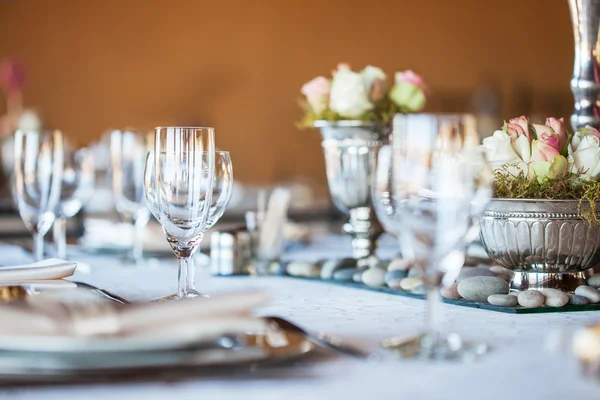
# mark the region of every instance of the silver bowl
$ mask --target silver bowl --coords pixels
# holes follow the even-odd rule
[[[559,287],[567,289],[584,282],[585,276],[583,272],[600,265],[600,225],[592,226],[578,214],[579,200],[540,200],[518,199],[494,199],[490,203],[481,220],[481,237],[482,243],[492,261],[517,273],[512,286],[521,289],[536,287]],[[589,205],[584,201],[581,207],[589,209]]]

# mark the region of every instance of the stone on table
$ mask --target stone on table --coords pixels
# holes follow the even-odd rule
[[[320,275],[321,279],[332,279],[334,272],[340,269],[348,268],[352,268],[356,267],[356,260],[351,258],[346,258],[339,260],[334,259],[332,260],[328,260],[323,262]]]
[[[400,282],[400,288],[406,291],[411,291],[416,287],[424,284],[424,282],[421,278],[415,277],[409,277],[402,279]]]
[[[400,280],[406,278],[408,274],[408,271],[404,270],[389,270],[385,275],[385,282],[388,283],[393,280]]]
[[[460,299],[460,295],[458,292],[457,287],[458,285],[459,284],[455,283],[449,286],[442,286],[440,290],[440,293],[442,297],[449,299],[453,299],[457,300]]]
[[[545,305],[551,307],[562,307],[569,303],[569,297],[562,290],[550,288],[546,288],[539,291],[544,295],[546,299],[545,301]]]
[[[490,304],[498,306],[507,307],[513,307],[517,305],[518,301],[517,296],[506,294],[493,294],[489,296],[487,300]]]
[[[389,272],[390,271],[396,270],[407,271],[412,268],[412,262],[408,260],[400,259],[395,259],[390,262],[390,263],[387,268]]]
[[[544,295],[540,291],[531,289],[521,292],[518,296],[518,302],[522,307],[529,308],[534,308],[543,306],[546,299]]]
[[[475,276],[473,277],[469,277],[462,280],[458,283],[457,289],[460,296],[469,301],[482,302],[487,302],[488,297],[493,294],[509,294],[509,283],[503,279],[493,276]]]
[[[387,282],[386,283],[389,288],[394,289],[396,290],[401,289],[401,283],[403,279],[393,279]]]
[[[421,284],[416,286],[412,289],[412,293],[414,294],[421,295],[425,295],[427,292],[427,287],[423,284]]]
[[[422,269],[417,267],[412,267],[408,272],[407,277],[412,278],[422,278],[424,274]]]
[[[350,282],[353,280],[353,276],[355,273],[359,271],[359,269],[357,268],[343,268],[345,269],[340,269],[335,271],[332,276],[333,280],[346,282]]]
[[[353,275],[352,280],[357,283],[362,283],[362,273],[368,269],[368,267],[360,267],[362,268],[357,268],[356,272]]]
[[[316,264],[307,262],[291,262],[287,265],[286,270],[287,274],[292,276],[303,277],[319,277],[321,270],[320,266]]]
[[[600,290],[599,292],[596,288],[589,286],[583,285],[578,287],[577,287],[574,293],[581,296],[586,297],[589,301],[589,302],[594,304],[600,302]]]
[[[585,305],[589,304],[589,300],[586,297],[574,294],[572,294],[568,293],[567,295],[569,298],[569,304],[574,305]]]
[[[587,284],[595,288],[600,288],[600,273],[596,273],[589,278],[587,280]]]
[[[370,268],[362,273],[362,282],[366,285],[372,287],[382,287],[385,283],[385,278],[386,272],[384,269],[375,267],[376,268]]]

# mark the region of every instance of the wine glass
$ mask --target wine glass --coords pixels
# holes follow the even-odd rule
[[[143,261],[143,232],[150,218],[150,212],[145,201],[143,180],[144,176],[145,161],[148,150],[148,137],[133,130],[116,130],[111,133],[110,151],[111,157],[112,183],[116,209],[124,221],[132,223],[134,227],[133,245],[129,257],[133,263],[140,265]]]
[[[14,157],[13,196],[22,219],[26,227],[33,235],[33,253],[36,261],[43,260],[44,235],[48,232],[55,219],[55,211],[60,198],[63,167],[63,137],[60,131],[27,131],[19,130],[15,133],[14,144]]]
[[[55,212],[56,216],[53,228],[53,236],[55,247],[56,256],[62,259],[66,259],[66,229],[67,219],[72,217],[79,212],[85,203],[91,198],[94,188],[94,178],[95,172],[91,154],[89,150],[85,148],[74,150],[65,145],[64,154],[64,161],[60,199]]]
[[[387,213],[392,215],[395,229],[402,229],[401,251],[410,253],[415,267],[422,270],[427,292],[427,323],[424,333],[414,338],[394,338],[384,341],[383,346],[397,350],[403,356],[418,356],[429,359],[451,359],[471,356],[484,352],[487,348],[483,343],[463,342],[457,334],[444,334],[438,327],[438,316],[440,301],[440,288],[444,275],[449,272],[449,264],[454,272],[462,266],[464,258],[453,263],[448,263],[449,256],[459,254],[472,231],[473,215],[482,212],[491,194],[491,180],[481,179],[487,175],[486,167],[476,155],[481,153],[477,150],[472,116],[456,114],[415,114],[397,117],[392,148],[379,153],[378,165],[388,171]]]
[[[148,156],[144,184],[146,198],[150,209],[162,227],[168,242],[179,261],[178,288],[175,294],[159,299],[163,301],[186,298],[208,297],[194,289],[191,257],[199,246],[209,222],[209,215],[213,201],[215,169],[214,128],[198,127],[156,127],[154,153]]]
[[[221,217],[225,211],[231,199],[233,190],[233,171],[232,164],[229,152],[225,151],[215,151],[215,168],[212,189],[212,199],[207,222],[206,230],[212,228]],[[157,214],[157,210],[154,208],[156,203],[152,183],[154,179],[154,153],[150,152],[147,157],[145,175],[145,185],[146,189],[147,203],[153,215],[158,219]],[[195,284],[193,263],[192,261],[188,273],[188,279],[193,286]],[[206,151],[203,156],[207,159],[208,155]]]

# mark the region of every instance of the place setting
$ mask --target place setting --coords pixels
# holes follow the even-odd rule
[[[343,38],[324,53],[306,31],[295,39],[295,24],[307,20],[300,6],[272,5],[281,21],[275,24],[259,5],[245,9],[241,19],[220,5],[147,6],[132,26],[164,14],[181,23],[175,33],[160,25],[144,31],[145,45],[101,5],[89,5],[128,45],[113,40],[110,50],[85,27],[93,20],[81,9],[81,22],[56,46],[76,46],[72,34],[79,32],[91,59],[63,64],[67,51],[50,64],[42,47],[30,50],[19,36],[12,54],[0,54],[0,243],[0,393],[33,398],[91,398],[192,396],[214,398],[489,398],[507,397],[498,382],[510,380],[524,398],[595,398],[600,376],[600,116],[598,60],[590,49],[598,48],[600,1],[569,0],[562,5],[522,6],[520,17],[506,5],[466,4],[459,14],[456,4],[388,5],[407,16],[398,32],[413,35],[404,24],[433,18],[440,27],[448,17],[480,13],[495,32],[510,14],[515,22],[570,13],[572,28],[564,45],[562,25],[540,37],[532,34],[526,53],[516,47],[530,31],[489,36],[510,51],[495,56],[460,22],[456,32],[443,33],[426,24],[417,39],[402,42],[399,52],[377,50],[395,45],[373,9],[355,11],[365,23],[364,41],[340,22],[352,19],[328,3],[310,0],[315,36],[326,26],[349,37],[355,50],[368,43],[368,51],[351,52]],[[212,8],[226,12],[240,33],[214,36],[215,49],[185,21],[202,12],[208,25],[221,18]],[[575,51],[570,97],[557,83],[563,54],[551,63],[543,61],[550,46]],[[0,3],[0,31],[13,20],[25,23],[20,5]],[[415,56],[430,47],[442,63]],[[260,33],[245,25],[246,20],[260,21]],[[65,19],[63,6],[56,4],[56,22]],[[29,9],[45,14],[42,4],[33,2]],[[280,31],[283,46],[269,36]],[[271,54],[286,54],[273,64]],[[478,32],[486,28],[475,18]]]

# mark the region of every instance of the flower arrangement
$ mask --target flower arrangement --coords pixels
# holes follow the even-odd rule
[[[367,66],[360,72],[353,71],[348,64],[338,64],[337,69],[332,74],[332,79],[321,76],[315,78],[302,86],[301,91],[303,97],[300,104],[305,113],[304,117],[298,125],[302,128],[312,127],[315,121],[322,120],[333,122],[343,120],[357,120],[367,122],[390,123],[396,113],[418,112],[425,106],[428,90],[422,78],[410,70],[395,73],[395,84],[390,88],[387,82],[386,74],[379,68],[372,66]]]
[[[590,222],[598,223],[595,213],[596,209],[596,201],[600,201],[600,131],[590,126],[585,126],[571,135],[565,130],[564,119],[548,118],[544,124],[532,124],[525,115],[505,122],[503,128],[494,132],[492,136],[483,140],[483,148],[494,173],[494,197],[501,198],[534,199],[580,199],[580,214]],[[584,200],[589,201],[589,210],[583,210],[581,206]]]

